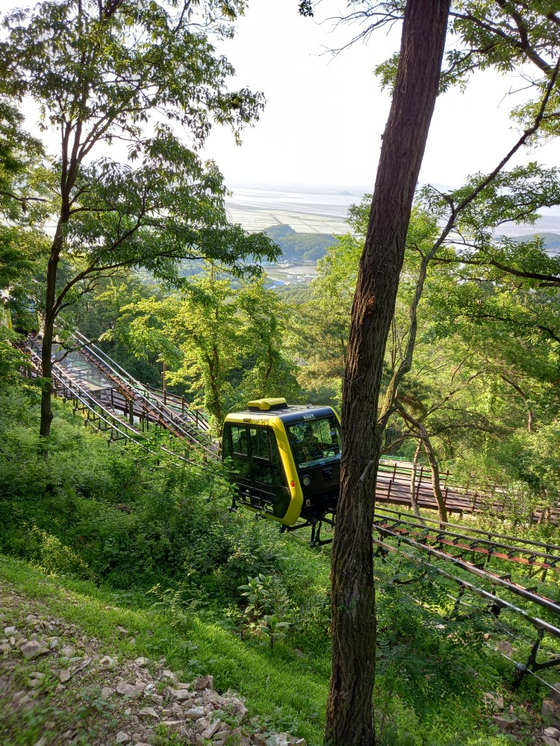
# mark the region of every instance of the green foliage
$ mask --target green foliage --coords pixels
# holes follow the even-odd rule
[[[273,607],[272,592],[272,577],[261,574],[253,578],[248,578],[247,584],[238,586],[238,589],[247,602],[244,611],[245,614],[252,624],[258,622],[263,618],[266,613],[271,611]]]
[[[184,386],[196,406],[202,406],[211,416],[215,431],[219,434],[226,411],[240,406],[245,409],[248,399],[265,396],[283,396],[293,400],[299,397],[300,390],[294,375],[294,366],[285,352],[282,336],[288,325],[288,314],[276,295],[265,287],[264,279],[244,280],[234,285],[230,279],[218,277],[215,266],[211,265],[206,273],[191,279],[185,293],[179,296],[141,298],[123,308],[115,330],[104,336],[118,339],[139,357],[156,356],[168,364],[168,383]]]
[[[15,345],[18,339],[18,335],[2,323],[2,318],[5,312],[0,305],[0,382],[4,386],[17,384],[21,384],[21,371],[28,367],[28,361],[26,357]]]
[[[270,237],[281,249],[283,259],[294,262],[315,262],[323,257],[328,249],[332,246],[336,244],[336,238],[331,235],[301,233],[297,232],[288,225],[274,225],[263,232]]]

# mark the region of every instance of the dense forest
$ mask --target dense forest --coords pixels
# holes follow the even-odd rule
[[[291,533],[249,511],[231,510],[236,488],[229,467],[218,458],[223,419],[256,398],[285,398],[291,403],[348,407],[348,365],[356,350],[356,300],[364,281],[364,247],[371,243],[371,194],[350,209],[346,236],[300,235],[285,225],[252,234],[227,220],[224,180],[215,163],[202,161],[199,152],[214,122],[239,132],[257,119],[264,103],[261,94],[227,88],[234,71],[210,39],[229,35],[244,2],[186,4],[181,14],[174,3],[62,1],[6,15],[0,51],[0,590],[0,670],[10,685],[0,685],[0,740],[6,744],[127,742],[142,716],[115,704],[100,678],[81,688],[79,676],[86,659],[71,655],[50,667],[45,656],[26,663],[23,648],[61,617],[76,627],[74,643],[86,635],[121,661],[161,661],[185,681],[211,674],[220,693],[232,687],[245,698],[253,717],[222,714],[225,736],[212,744],[282,743],[281,730],[314,744],[322,743],[332,650],[331,547],[309,547],[310,527]],[[524,233],[544,208],[560,205],[560,169],[539,164],[510,165],[510,156],[531,142],[557,135],[558,67],[544,61],[558,53],[560,21],[553,6],[520,12],[502,4],[457,3],[454,28],[471,52],[452,55],[442,85],[463,84],[474,65],[510,68],[528,60],[542,69],[533,100],[514,113],[523,130],[513,150],[488,174],[476,173],[460,188],[444,192],[428,186],[415,190],[399,274],[380,374],[380,396],[368,425],[382,456],[407,465],[411,478],[405,521],[418,519],[411,544],[377,542],[370,583],[377,588],[374,648],[363,653],[376,661],[372,711],[378,744],[558,744],[559,708],[550,693],[560,652],[556,624],[560,426],[560,235]],[[80,332],[144,387],[176,395],[207,424],[202,447],[156,426],[119,439],[56,383],[57,365],[85,352]],[[428,540],[430,520],[440,529],[461,520],[454,530],[487,532],[462,548],[466,553],[440,573],[419,544],[443,552],[444,535]],[[281,260],[316,262],[318,277],[305,288],[272,289],[263,266]],[[155,746],[193,742],[173,731],[169,686],[158,680],[149,702],[170,716],[148,735]],[[490,498],[471,511],[449,512],[447,485]],[[21,106],[23,96],[37,102],[44,131],[58,134],[53,141],[30,134]],[[419,469],[429,476],[434,511],[414,503]],[[26,602],[39,631],[17,638]],[[500,581],[526,591],[504,603],[495,590]],[[525,40],[497,50],[487,40],[518,34]],[[351,419],[342,418],[343,447],[352,442]],[[472,579],[498,561],[495,579]],[[394,60],[380,71],[388,86],[395,73]],[[498,552],[489,538],[520,542]],[[131,403],[121,426],[137,427]],[[537,653],[550,656],[536,678]],[[371,390],[362,387],[363,401],[371,405]],[[371,295],[361,320],[378,301]],[[303,15],[313,12],[313,3],[301,3]],[[544,606],[535,613],[533,591]]]

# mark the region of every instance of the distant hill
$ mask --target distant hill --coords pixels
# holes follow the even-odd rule
[[[315,262],[324,256],[328,248],[336,244],[337,240],[334,236],[329,234],[299,233],[288,225],[276,225],[269,228],[265,229],[265,233],[273,239],[280,247],[282,251],[282,259],[294,262]]]
[[[552,256],[560,255],[560,234],[548,232],[541,232],[532,234],[541,238],[546,252]],[[522,235],[520,236],[512,236],[511,240],[520,243],[528,240],[534,236],[530,235]]]

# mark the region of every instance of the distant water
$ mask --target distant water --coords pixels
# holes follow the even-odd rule
[[[345,223],[350,205],[358,204],[368,191],[367,187],[279,185],[266,185],[254,184],[229,187],[232,195],[225,200],[229,211],[234,211],[240,222],[251,224],[260,219],[256,217],[261,213],[263,224],[257,223],[253,227],[259,230],[275,223],[291,223],[296,230],[312,230],[316,232],[329,232],[329,221],[336,221],[335,229]],[[540,210],[541,218],[533,225],[504,224],[495,231],[496,235],[513,236],[530,235],[547,232],[560,234],[560,206]],[[315,215],[323,225],[314,224],[310,226],[306,219]],[[304,222],[300,225],[297,218],[299,214]],[[338,229],[332,232],[343,232]]]
[[[271,212],[303,213],[327,217],[346,218],[349,206],[359,203],[366,191],[330,188],[323,190],[319,188],[315,191],[310,187],[239,186],[231,188],[232,194],[227,200],[228,207]]]

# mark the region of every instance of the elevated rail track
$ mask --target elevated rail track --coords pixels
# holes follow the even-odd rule
[[[217,448],[210,436],[208,422],[202,414],[183,405],[182,411],[178,411],[170,404],[165,404],[159,397],[137,381],[89,340],[78,333],[74,335],[77,349],[65,351],[56,348],[53,363],[53,388],[55,395],[62,395],[65,399],[87,400],[95,403],[116,426],[121,429],[125,420],[136,433],[147,431],[152,424],[163,428],[207,458],[216,458]],[[35,345],[31,339],[26,346],[36,370],[40,370],[40,358]],[[112,418],[117,415],[117,422]]]

